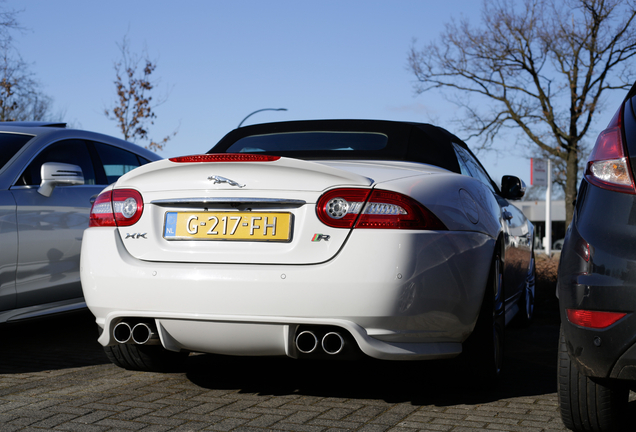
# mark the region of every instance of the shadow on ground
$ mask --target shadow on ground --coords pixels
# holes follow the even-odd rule
[[[369,360],[350,362],[309,362],[284,358],[244,357],[230,357],[204,354],[190,356],[187,363],[186,378],[196,385],[207,389],[236,389],[246,393],[279,395],[300,394],[344,398],[380,399],[390,402],[410,401],[414,403],[444,405],[487,402],[504,398],[554,393],[556,389],[556,352],[558,333],[558,316],[541,310],[534,325],[527,328],[508,328],[506,336],[506,374],[500,385],[494,390],[472,387],[466,384],[456,363],[447,361],[415,362],[393,362]],[[93,317],[87,310],[66,315],[0,326],[0,374],[19,374],[105,364],[109,363],[101,347],[96,341],[97,332]]]
[[[290,395],[294,394],[353,399],[379,399],[391,403],[409,402],[419,405],[433,404],[440,406],[485,403],[508,398],[556,393],[556,349],[558,337],[558,325],[539,325],[523,329],[512,329],[507,332],[506,373],[499,386],[490,389],[483,385],[472,385],[456,362],[448,361],[408,362],[393,362],[372,360],[344,362],[331,361],[313,362],[279,358],[241,358],[211,355],[191,356],[188,361],[187,378],[196,385],[210,389],[237,389],[242,392],[269,395]]]
[[[79,367],[109,363],[101,346],[97,341],[97,329],[93,315],[87,310],[67,314],[15,323],[0,325],[0,374],[13,374],[45,371]]]

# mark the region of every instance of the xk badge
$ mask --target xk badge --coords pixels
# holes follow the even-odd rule
[[[125,239],[130,239],[128,238],[137,239],[141,239],[139,238],[147,239],[146,234],[148,233],[131,233],[133,234],[127,233]]]

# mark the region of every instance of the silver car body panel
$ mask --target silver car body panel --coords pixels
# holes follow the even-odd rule
[[[100,184],[56,186],[49,198],[39,194],[37,185],[28,186],[16,184],[25,169],[39,153],[51,145],[64,140],[81,140],[101,143],[131,152],[151,161],[161,159],[155,153],[135,145],[113,137],[92,132],[56,127],[23,127],[0,122],[0,134],[15,134],[33,137],[0,169],[0,275],[0,323],[67,311],[85,307],[79,276],[79,256],[84,230],[87,226],[92,201],[106,185]]]
[[[3,244],[0,248],[0,311],[14,308],[16,304],[16,288],[15,284],[18,250],[18,242],[15,199],[9,191],[0,190],[0,244]]]
[[[17,308],[83,297],[79,279],[79,257],[83,233],[88,225],[91,202],[99,193],[103,189],[103,185],[84,185],[82,186],[57,186],[50,197],[45,197],[38,193],[36,187],[19,187],[11,190],[17,204],[17,226],[20,248],[19,248],[16,280]]]

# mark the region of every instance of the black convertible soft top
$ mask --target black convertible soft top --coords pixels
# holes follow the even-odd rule
[[[309,120],[258,124],[239,128],[230,132],[217,143],[208,153],[229,153],[242,152],[274,155],[307,160],[327,160],[331,159],[350,160],[388,160],[418,162],[438,166],[459,174],[460,170],[452,143],[468,149],[467,145],[457,137],[444,129],[433,125],[421,123],[377,120]],[[347,135],[359,135],[364,141],[364,134],[371,136],[382,136],[382,142],[343,148],[342,140],[333,149],[326,145],[315,146],[308,143],[319,135],[328,141],[332,135],[334,140]],[[264,146],[241,145],[241,143],[257,144],[277,140],[281,142],[289,141],[291,137],[297,141],[292,150],[282,145],[277,148]],[[354,143],[359,142],[352,138],[345,141]],[[307,139],[307,145],[303,146],[302,139]]]

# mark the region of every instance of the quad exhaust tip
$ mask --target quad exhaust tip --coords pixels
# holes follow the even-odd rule
[[[125,321],[120,321],[113,329],[113,337],[116,342],[123,344],[132,343],[142,345],[153,345],[159,343],[159,337],[153,324],[144,322],[140,322],[131,326],[131,324]]]
[[[327,354],[334,355],[341,353],[345,345],[344,339],[339,333],[335,332],[329,332],[323,337],[322,342],[322,348]]]
[[[137,323],[132,329],[132,340],[137,344],[146,344],[150,342],[156,336],[156,332],[146,323]]]
[[[309,331],[303,331],[299,333],[296,339],[296,346],[299,352],[305,354],[309,354],[315,351],[318,346],[318,340],[316,336],[313,332]]]
[[[345,339],[337,332],[331,331],[326,333],[319,342],[318,336],[312,331],[304,330],[297,335],[296,340],[296,347],[299,352],[303,354],[310,354],[315,352],[320,346],[323,352],[330,355],[340,354],[343,350],[345,346]]]
[[[113,329],[113,336],[116,342],[123,344],[127,343],[131,340],[132,330],[130,326],[127,322],[122,321],[116,325]]]

